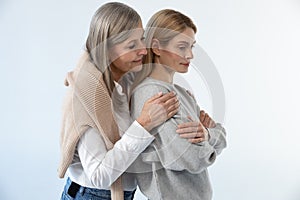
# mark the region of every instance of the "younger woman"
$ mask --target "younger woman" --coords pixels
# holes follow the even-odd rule
[[[179,125],[188,121],[188,117],[195,120],[199,118],[200,110],[194,98],[183,88],[177,85],[173,84],[173,77],[175,72],[182,73],[186,73],[190,66],[190,62],[193,57],[192,49],[195,43],[195,34],[197,30],[191,19],[179,12],[170,9],[166,9],[158,12],[151,17],[146,27],[146,44],[149,48],[145,61],[146,66],[140,71],[135,83],[131,98],[131,110],[133,117],[139,116],[144,102],[152,95],[160,91],[167,92],[172,91],[176,92],[180,102],[180,107],[178,112],[163,124],[150,132],[155,136],[155,139],[138,158],[131,167],[129,171],[136,173],[139,187],[144,194],[151,200],[179,200],[183,199],[200,200],[207,200],[212,199],[212,191],[207,170],[207,167],[213,164],[217,156],[226,146],[225,131],[219,123],[213,128],[206,129],[200,122],[199,131],[205,136],[201,142],[196,144],[192,144],[179,136],[182,131],[177,130]]]

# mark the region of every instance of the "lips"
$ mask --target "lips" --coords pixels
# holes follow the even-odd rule
[[[181,63],[181,65],[183,65],[187,67],[188,67],[190,63]]]
[[[141,59],[135,60],[132,62],[138,63],[142,62],[142,57]]]

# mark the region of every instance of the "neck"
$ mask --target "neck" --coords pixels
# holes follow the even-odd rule
[[[120,80],[121,76],[122,75],[117,74],[113,72],[112,71],[112,76],[114,81],[118,82]]]
[[[117,83],[124,74],[124,72],[121,72],[123,71],[117,69],[117,68],[112,65],[109,67],[111,67],[111,71],[114,82],[115,80]]]
[[[172,70],[167,67],[162,65],[158,63],[154,63],[152,71],[149,76],[150,77],[157,80],[163,81],[169,83],[173,84],[173,78],[175,71]]]

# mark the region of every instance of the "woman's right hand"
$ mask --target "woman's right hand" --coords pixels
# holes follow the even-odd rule
[[[171,92],[164,94],[161,92],[152,97],[146,101],[144,105],[140,115],[136,120],[139,124],[143,126],[147,131],[149,131],[167,120],[177,113],[179,108],[179,102],[175,92]]]

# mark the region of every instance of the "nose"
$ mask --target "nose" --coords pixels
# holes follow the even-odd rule
[[[193,59],[194,55],[193,57],[193,53],[192,49],[189,49],[187,52],[186,56],[184,57],[187,59]]]
[[[147,54],[146,45],[144,41],[143,40],[141,41],[140,42],[138,50],[138,55],[146,55]]]

